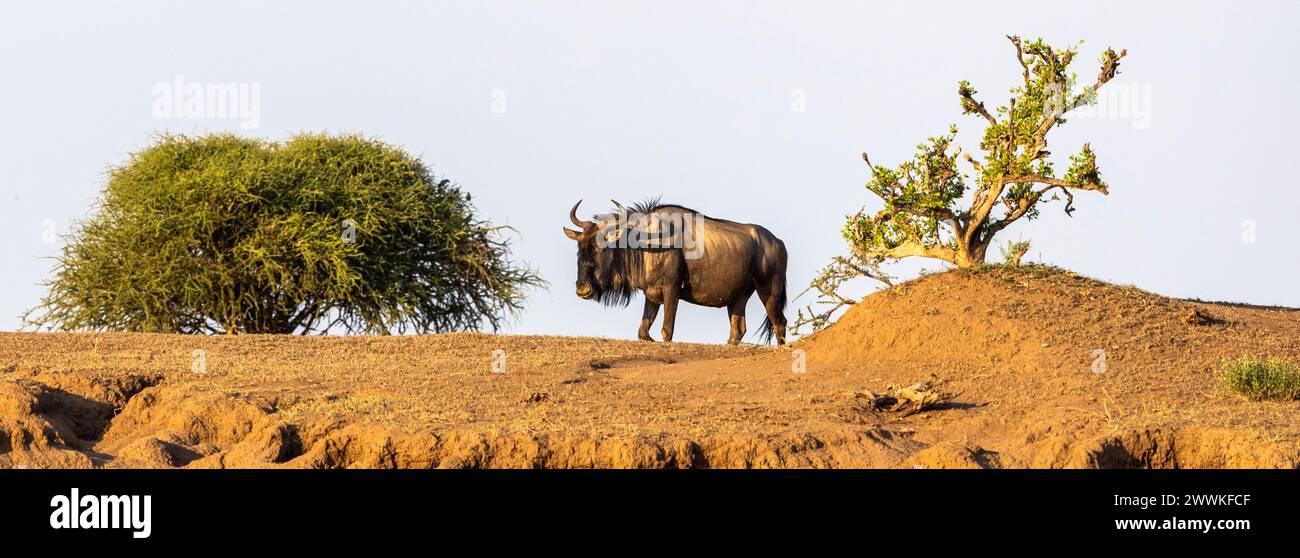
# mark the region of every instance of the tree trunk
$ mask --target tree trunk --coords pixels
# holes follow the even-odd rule
[[[960,244],[955,252],[955,258],[953,262],[958,268],[970,268],[977,267],[984,264],[989,243],[976,241],[972,246],[961,246]]]

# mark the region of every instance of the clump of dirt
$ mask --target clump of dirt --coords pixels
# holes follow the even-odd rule
[[[1203,326],[1207,326],[1216,325],[1224,323],[1222,319],[1218,318],[1201,308],[1193,308],[1185,314],[1182,319],[1183,323],[1190,325]]]
[[[120,334],[0,334],[0,467],[298,467],[315,468],[508,467],[906,467],[939,468],[1063,467],[1295,467],[1300,464],[1300,425],[1293,420],[1300,402],[1249,402],[1222,391],[1213,373],[1221,358],[1261,353],[1300,361],[1300,310],[1177,300],[1040,266],[955,271],[928,276],[868,296],[829,329],[784,348],[653,343],[579,338],[466,334],[398,337],[192,336]]]

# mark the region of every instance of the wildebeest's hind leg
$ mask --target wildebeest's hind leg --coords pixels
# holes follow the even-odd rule
[[[659,312],[660,304],[651,301],[646,297],[643,314],[638,333],[639,340],[654,341],[650,335],[649,331]]]
[[[783,345],[785,341],[786,325],[786,319],[784,315],[784,308],[786,304],[786,288],[784,275],[774,275],[770,278],[760,279],[757,283],[757,290],[768,317],[762,328],[762,336],[765,342],[769,340],[774,336],[778,345]]]
[[[731,302],[728,307],[728,311],[730,320],[730,335],[728,341],[729,344],[735,345],[740,343],[746,331],[745,314],[748,296],[739,300]]]

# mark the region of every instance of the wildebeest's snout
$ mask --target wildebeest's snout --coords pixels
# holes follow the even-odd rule
[[[591,284],[587,282],[578,282],[576,286],[576,295],[583,299],[592,299],[593,291]]]

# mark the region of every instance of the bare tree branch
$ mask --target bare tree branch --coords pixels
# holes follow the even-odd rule
[[[1008,35],[1007,37],[1015,46],[1017,59],[1023,70],[1023,79],[1025,87],[1029,89],[1031,80],[1030,73],[1030,68],[1024,57],[1024,53],[1020,37],[1012,35]]]

